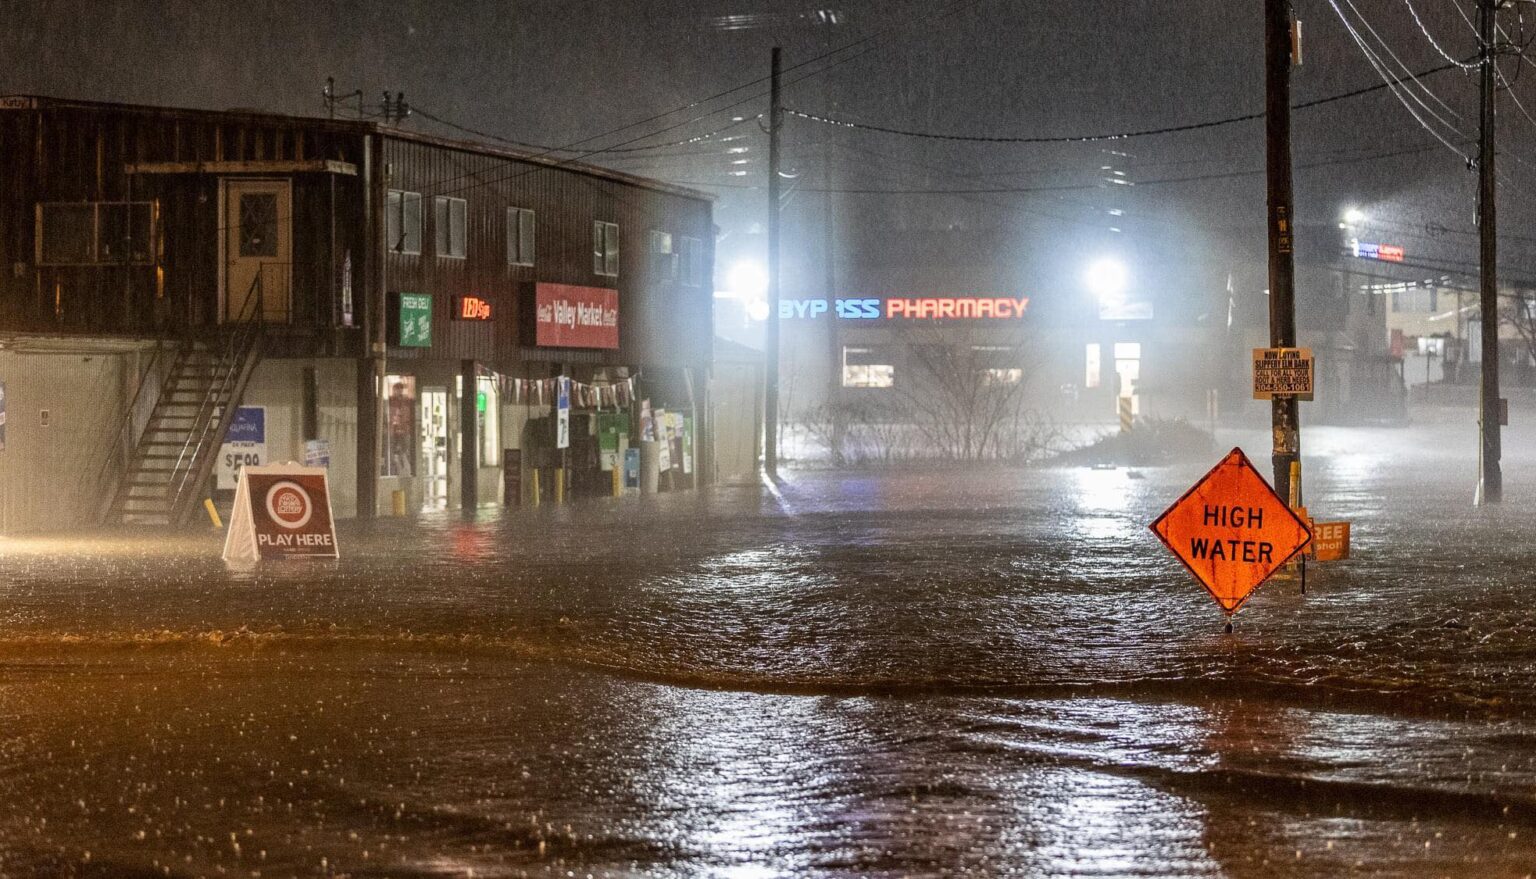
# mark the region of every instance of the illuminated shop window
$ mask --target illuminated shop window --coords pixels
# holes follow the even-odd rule
[[[415,476],[417,427],[417,390],[415,377],[404,375],[386,375],[385,380],[387,430],[385,434],[384,476]]]
[[[1023,368],[1011,367],[989,367],[981,370],[983,385],[1017,385],[1023,380]]]
[[[843,350],[843,386],[853,388],[889,388],[894,386],[894,366],[888,362],[890,358],[877,348],[845,346]]]
[[[1087,343],[1086,348],[1086,369],[1084,386],[1088,389],[1094,389],[1100,387],[1101,381],[1101,346],[1097,343]]]
[[[492,467],[500,465],[500,408],[498,382],[493,376],[479,376],[478,381],[478,391],[476,403],[478,435],[480,439],[480,466]]]

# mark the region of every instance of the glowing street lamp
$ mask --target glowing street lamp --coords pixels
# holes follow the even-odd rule
[[[1105,257],[1097,260],[1089,265],[1084,275],[1084,282],[1088,290],[1102,303],[1115,303],[1123,300],[1129,279],[1128,272],[1124,264],[1117,259],[1110,257]]]

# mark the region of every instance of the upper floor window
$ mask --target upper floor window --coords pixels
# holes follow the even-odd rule
[[[105,202],[39,203],[37,207],[39,234],[37,245],[37,263],[43,265],[99,265],[152,264],[156,251],[155,232],[157,212],[155,202],[140,202]]]
[[[681,263],[682,283],[688,286],[700,286],[704,283],[703,272],[704,258],[702,243],[700,239],[685,236],[681,238],[679,255]]]
[[[507,261],[509,265],[532,266],[535,262],[535,214],[533,210],[517,208],[507,208]]]
[[[464,258],[466,254],[467,203],[464,199],[442,196],[436,196],[434,200],[435,253],[441,257]]]
[[[395,190],[388,190],[386,197],[386,249],[393,253],[414,255],[421,253],[422,233],[422,197],[420,193]]]
[[[670,233],[657,230],[651,230],[650,235],[651,249],[657,280],[674,281],[677,277],[677,260],[673,244],[673,237]]]
[[[616,277],[619,272],[619,226],[613,222],[595,221],[593,225],[593,272],[598,275]]]

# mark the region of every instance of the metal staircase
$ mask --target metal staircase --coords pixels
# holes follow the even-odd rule
[[[157,397],[138,440],[126,457],[114,451],[103,464],[103,479],[109,479],[113,463],[122,458],[121,475],[100,518],[103,525],[185,525],[199,506],[219,451],[254,368],[260,359],[264,340],[259,276],[247,297],[241,321],[227,325],[209,340],[182,342],[164,373]],[[132,405],[119,432],[120,440],[133,425]],[[142,382],[135,401],[145,392]],[[144,382],[150,380],[152,369],[146,371]]]

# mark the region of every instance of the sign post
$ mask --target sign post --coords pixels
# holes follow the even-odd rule
[[[241,469],[223,555],[225,562],[253,562],[260,560],[303,558],[338,558],[338,550],[329,498],[326,469],[290,465],[248,466]]]
[[[241,469],[246,466],[259,466],[267,462],[266,425],[266,408],[258,406],[240,406],[236,410],[220,450],[217,466],[216,487],[221,490],[236,490]]]
[[[1311,528],[1270,487],[1239,448],[1234,448],[1210,471],[1150,525],[1152,531],[1211,594],[1228,616],[1227,631],[1231,628],[1230,619],[1260,585],[1312,542]]]
[[[562,375],[558,380],[557,402],[556,449],[567,449],[570,445],[570,414],[571,410],[570,393],[570,379]]]

